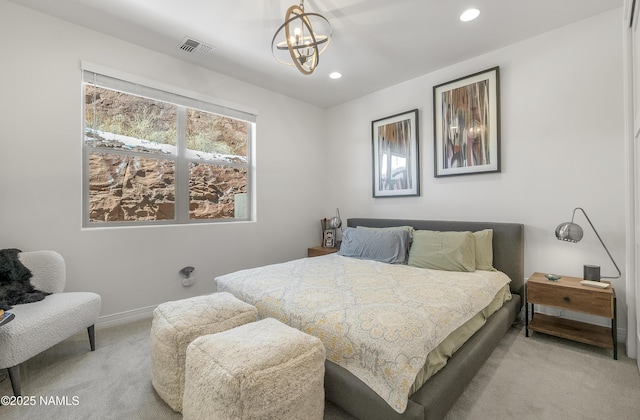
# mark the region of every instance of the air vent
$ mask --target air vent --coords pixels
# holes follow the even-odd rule
[[[212,54],[215,49],[215,47],[203,43],[187,36],[182,41],[178,47],[178,49],[184,52],[189,54],[200,55],[208,55]]]

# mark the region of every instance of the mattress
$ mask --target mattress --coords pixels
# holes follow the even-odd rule
[[[509,277],[499,271],[479,271],[468,273],[438,271],[350,258],[332,254],[325,256],[298,260],[240,271],[215,278],[218,290],[230,292],[240,299],[257,306],[260,318],[272,317],[321,339],[327,350],[327,359],[345,368],[365,383],[399,413],[404,412],[413,385],[437,366],[424,368],[428,355],[462,326],[495,304],[494,300],[501,290],[508,290]],[[453,348],[461,344],[457,342],[444,347]]]
[[[512,296],[509,289],[509,285],[505,285],[496,295],[492,302],[485,308],[461,326],[446,337],[440,344],[427,355],[426,361],[423,367],[418,373],[409,393],[410,396],[415,392],[432,376],[440,370],[445,367],[448,360],[467,340],[485,324],[487,319],[507,302],[511,300]]]

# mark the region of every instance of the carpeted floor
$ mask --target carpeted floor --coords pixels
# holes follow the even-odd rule
[[[522,327],[511,329],[447,416],[447,420],[466,419],[607,419],[640,419],[640,376],[634,360],[627,359],[621,347],[618,361],[611,360],[610,351],[538,334],[526,338]],[[73,337],[26,362],[22,367],[23,403],[30,405],[0,407],[0,419],[40,419],[147,419],[152,420],[181,419],[181,415],[172,411],[155,393],[150,382],[149,349],[150,319],[121,326],[97,329],[97,350],[91,353],[85,332]],[[327,402],[324,420],[345,420],[354,418]],[[13,395],[5,370],[0,375],[0,395]]]

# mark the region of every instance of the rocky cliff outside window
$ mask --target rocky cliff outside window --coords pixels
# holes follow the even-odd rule
[[[251,220],[252,214],[252,146],[255,129],[255,115],[205,100],[137,83],[95,71],[92,66],[85,63],[83,70],[83,148],[84,164],[83,187],[83,226],[90,227],[188,223],[212,221]]]

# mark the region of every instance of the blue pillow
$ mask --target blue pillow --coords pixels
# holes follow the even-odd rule
[[[362,259],[366,259],[395,264],[405,264],[407,260],[407,256],[409,247],[410,235],[408,231],[404,230],[379,230],[359,229],[347,227],[343,230],[341,246],[338,254],[343,256]]]

